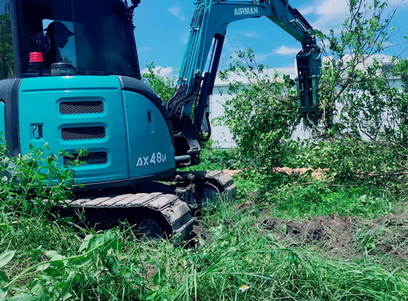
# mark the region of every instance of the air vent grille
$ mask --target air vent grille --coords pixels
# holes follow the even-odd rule
[[[61,132],[62,138],[64,140],[74,140],[91,139],[95,139],[104,138],[106,135],[105,127],[101,126],[94,126],[92,127],[81,127],[63,128]]]
[[[80,162],[84,162],[87,164],[102,164],[107,162],[107,153],[105,152],[91,152],[87,154],[87,155],[79,157],[78,153],[73,153],[72,155],[73,157],[68,156],[64,156],[63,161],[64,159],[64,165],[73,165],[73,161],[75,160],[79,160]]]
[[[104,105],[102,101],[72,101],[68,102],[61,102],[60,105],[60,113],[63,114],[85,114],[102,113],[104,110]]]

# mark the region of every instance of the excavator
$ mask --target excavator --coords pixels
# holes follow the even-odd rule
[[[136,225],[140,233],[153,236],[172,236],[189,237],[196,219],[195,211],[209,203],[216,194],[234,195],[237,189],[231,177],[219,171],[183,172],[180,168],[197,165],[200,161],[201,142],[209,137],[202,124],[208,123],[208,104],[213,88],[228,25],[232,22],[250,18],[266,17],[300,42],[302,49],[296,57],[298,73],[297,80],[300,113],[304,115],[314,114],[318,111],[317,86],[320,73],[321,59],[313,28],[298,11],[290,6],[287,0],[239,1],[217,0],[196,0],[196,8],[191,22],[188,41],[180,70],[175,93],[171,99],[162,101],[153,90],[142,81],[135,40],[133,19],[138,6],[143,4],[138,0],[0,0],[1,34],[11,36],[13,49],[13,75],[0,81],[0,134],[11,156],[29,153],[31,147],[40,148],[46,143],[59,155],[60,164],[73,169],[78,187],[74,187],[74,198],[67,200],[68,207],[84,210],[87,219],[99,222],[126,220]],[[78,158],[81,148],[88,152],[79,159],[87,164],[71,166],[72,158]]]

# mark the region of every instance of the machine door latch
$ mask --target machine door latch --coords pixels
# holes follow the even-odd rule
[[[39,139],[43,138],[43,124],[31,124],[31,139]]]

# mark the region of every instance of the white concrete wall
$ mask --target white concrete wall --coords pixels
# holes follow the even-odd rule
[[[223,106],[225,103],[226,99],[232,97],[229,95],[227,95],[228,85],[219,85],[219,84],[214,87],[213,94],[210,99],[210,120],[212,128],[212,134],[211,139],[214,143],[214,147],[229,148],[233,147],[236,145],[233,139],[232,135],[230,131],[227,126],[220,125],[220,121],[217,121],[217,118],[223,115],[224,111]]]

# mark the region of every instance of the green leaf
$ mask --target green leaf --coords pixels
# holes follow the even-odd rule
[[[43,271],[47,269],[49,269],[47,268],[51,265],[50,264],[49,262],[46,262],[37,267],[37,271]]]
[[[83,250],[87,250],[89,247],[90,242],[93,238],[94,236],[92,234],[88,234],[84,239],[78,250],[78,252],[82,252]]]
[[[158,291],[152,291],[148,293],[147,293],[145,297],[145,300],[157,300],[158,295],[159,295]]]
[[[9,301],[38,301],[38,298],[35,297],[30,294],[22,293],[23,294],[16,295],[12,297],[7,299]]]
[[[72,297],[74,296],[70,293],[68,291],[63,297],[62,301],[63,300],[65,300],[63,301],[68,300]]]
[[[45,301],[49,300],[46,288],[44,286],[40,281],[37,281],[33,287],[29,290],[36,296],[36,300],[41,301]]]
[[[11,261],[15,254],[15,251],[6,251],[0,255],[0,268],[4,267],[6,265]]]
[[[0,285],[5,282],[7,282],[5,283],[9,282],[9,280],[7,276],[4,272],[0,271]]]
[[[52,250],[45,252],[45,255],[51,259],[52,260],[60,260],[65,258],[64,256],[60,254],[56,251]]]
[[[6,292],[1,289],[0,290],[0,301],[3,301],[7,299],[5,299],[6,297]]]

